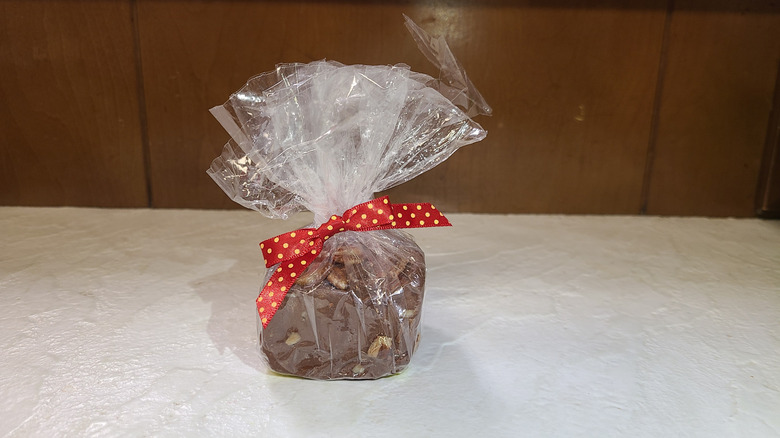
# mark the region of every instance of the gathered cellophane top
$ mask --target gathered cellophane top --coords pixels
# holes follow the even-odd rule
[[[279,65],[272,71],[253,77],[224,104],[211,111],[231,136],[220,157],[214,160],[208,172],[226,194],[237,203],[271,218],[287,219],[293,212],[312,211],[316,227],[380,192],[414,178],[449,158],[460,147],[483,139],[487,132],[469,116],[491,112],[442,40],[430,38],[407,17],[407,25],[425,54],[443,70],[439,79],[411,71],[407,65],[346,65],[330,60]],[[394,229],[368,232],[343,232],[327,242],[316,262],[292,288],[268,326],[260,329],[261,347],[271,368],[281,373],[319,379],[374,378],[398,372],[407,364],[419,336],[425,267],[422,252],[408,234]]]

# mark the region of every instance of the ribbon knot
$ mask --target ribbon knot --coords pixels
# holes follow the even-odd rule
[[[339,232],[353,231],[357,232],[387,229],[450,226],[449,221],[429,203],[391,204],[386,196],[352,207],[340,216],[334,215],[325,223],[316,228],[305,228],[282,234],[264,241],[260,245],[267,268],[279,265],[262,290],[256,301],[262,325],[265,328],[281,304],[286,294],[300,275],[322,251],[325,241]]]

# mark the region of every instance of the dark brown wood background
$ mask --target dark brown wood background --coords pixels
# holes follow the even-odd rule
[[[406,63],[416,70],[436,75],[407,33],[400,14],[405,13],[432,34],[444,36],[494,110],[494,117],[477,119],[490,131],[486,141],[462,149],[442,166],[390,192],[397,201],[432,201],[447,211],[512,213],[654,214],[667,215],[754,216],[766,192],[772,144],[771,137],[777,117],[771,119],[780,61],[780,3],[773,1],[644,0],[640,1],[508,0],[352,1],[0,0],[0,204],[129,207],[226,208],[233,205],[204,172],[229,137],[208,112],[255,74],[272,69],[276,63],[330,58],[346,63],[385,64]]]

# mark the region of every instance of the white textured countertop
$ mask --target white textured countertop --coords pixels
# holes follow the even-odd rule
[[[405,373],[376,381],[311,381],[270,374],[260,360],[256,345],[255,300],[264,270],[257,242],[307,223],[304,216],[287,222],[267,220],[249,211],[170,211],[0,207],[0,436],[97,436],[448,437],[505,436],[520,437],[780,437],[780,222],[675,218],[449,215],[454,228],[413,231],[427,256],[428,276],[421,345]]]

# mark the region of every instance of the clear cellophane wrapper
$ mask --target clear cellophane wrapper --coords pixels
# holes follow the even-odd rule
[[[223,105],[211,110],[232,137],[218,157],[207,172],[233,200],[270,218],[286,219],[293,213],[307,210],[314,213],[314,227],[381,192],[411,179],[441,163],[462,146],[481,140],[487,133],[468,115],[491,111],[441,40],[430,39],[409,20],[407,24],[429,58],[437,59],[444,80],[411,71],[407,65],[381,66],[345,65],[332,61],[278,65],[275,70],[252,78]],[[425,275],[425,257],[410,235],[400,230],[378,230],[366,232],[342,231],[326,241],[321,253],[299,277],[265,328],[258,324],[261,350],[270,368],[279,373],[317,379],[369,379],[397,373],[406,367],[419,342]],[[266,282],[275,270],[276,266],[269,268]]]

